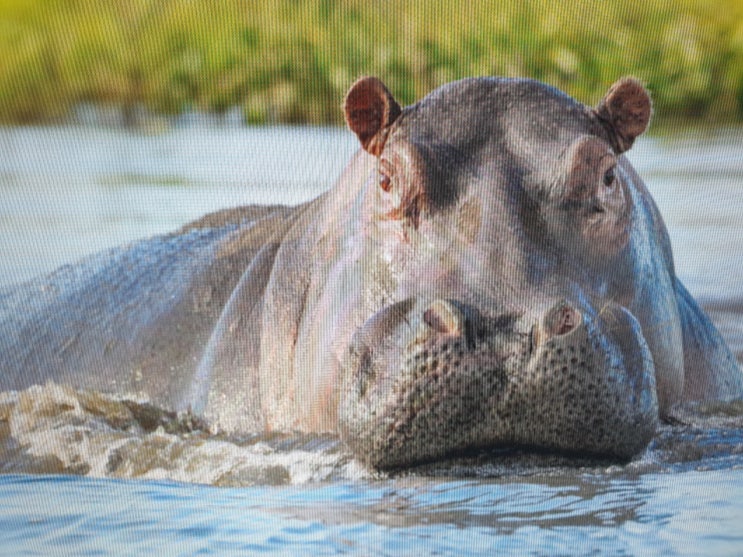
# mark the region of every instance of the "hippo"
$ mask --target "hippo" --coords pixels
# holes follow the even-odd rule
[[[236,435],[257,432],[328,432],[338,435],[361,463],[376,469],[400,469],[469,452],[512,447],[628,459],[643,451],[675,403],[693,400],[724,400],[743,397],[743,373],[724,340],[676,276],[667,230],[649,192],[624,154],[649,125],[652,109],[649,93],[636,78],[620,78],[594,108],[582,104],[557,89],[532,79],[473,77],[445,85],[403,109],[380,79],[365,76],[351,86],[344,103],[345,120],[361,145],[333,187],[313,200],[296,206],[247,206],[214,212],[174,232],[95,255],[41,278],[0,290],[0,389],[20,389],[46,381],[128,397],[145,398],[160,407],[200,415],[213,431]]]

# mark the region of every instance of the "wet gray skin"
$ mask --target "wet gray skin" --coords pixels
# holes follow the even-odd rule
[[[50,380],[79,387],[148,398],[162,407],[199,413],[217,430],[235,433],[294,430],[339,433],[360,460],[373,467],[397,468],[477,449],[514,446],[628,458],[640,452],[653,436],[658,420],[678,401],[743,397],[743,374],[718,332],[675,277],[667,232],[649,193],[623,154],[648,125],[652,108],[646,90],[633,79],[619,80],[594,110],[536,81],[487,78],[461,80],[438,89],[415,105],[402,109],[379,79],[365,77],[353,85],[345,101],[346,120],[362,145],[332,190],[299,207],[245,207],[209,215],[177,232],[98,255],[45,277],[0,292],[0,387],[11,390]]]

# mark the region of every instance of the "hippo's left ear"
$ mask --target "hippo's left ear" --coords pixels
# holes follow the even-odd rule
[[[613,147],[617,154],[624,152],[630,149],[635,139],[647,129],[652,113],[652,102],[649,94],[638,79],[625,77],[619,80],[612,86],[594,111],[596,115],[608,133]]]
[[[375,77],[364,77],[355,82],[347,94],[344,105],[345,119],[350,129],[356,134],[365,150],[376,156],[381,153],[389,127],[401,113],[400,107],[382,81]]]

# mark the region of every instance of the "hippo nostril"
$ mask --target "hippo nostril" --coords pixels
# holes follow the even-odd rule
[[[465,317],[461,311],[451,303],[444,300],[436,300],[427,308],[423,314],[423,320],[430,328],[440,333],[447,334],[460,335],[464,332],[465,326]]]
[[[575,328],[579,321],[579,317],[576,311],[572,310],[569,308],[563,308],[560,313],[557,320],[556,325],[557,328],[555,332],[558,335],[566,334]]]
[[[564,335],[576,329],[582,320],[580,313],[564,301],[551,309],[545,317],[543,326],[548,337]]]

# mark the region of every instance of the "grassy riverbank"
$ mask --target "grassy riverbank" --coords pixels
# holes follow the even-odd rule
[[[683,120],[740,121],[743,117],[743,0],[625,0],[621,2],[558,2],[530,0],[512,3],[477,1],[458,4],[443,0],[362,2],[358,1],[235,0],[209,1],[171,0],[0,0],[0,123],[61,121],[80,103],[108,104],[127,109],[144,106],[155,112],[173,114],[188,110],[223,111],[238,105],[251,123],[283,122],[339,123],[339,105],[348,86],[359,74],[379,74],[399,99],[408,104],[444,82],[470,75],[530,76],[552,83],[584,101],[594,103],[617,77],[630,73],[643,79],[653,91],[658,121]]]

